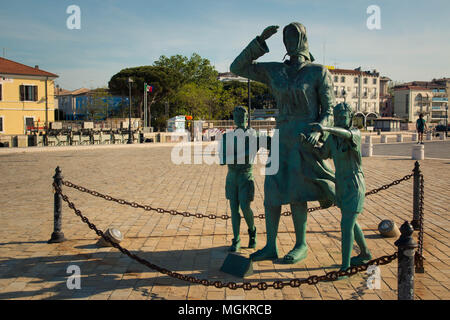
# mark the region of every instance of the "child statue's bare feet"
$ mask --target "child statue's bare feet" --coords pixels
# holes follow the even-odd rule
[[[369,253],[360,253],[358,256],[352,257],[350,262],[351,266],[356,266],[365,264],[371,260],[372,260],[372,255]]]
[[[240,239],[237,240],[233,239],[232,240],[232,244],[229,248],[228,251],[231,252],[237,252],[239,251],[241,246],[240,243]]]

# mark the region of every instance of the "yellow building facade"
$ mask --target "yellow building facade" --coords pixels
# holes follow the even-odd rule
[[[37,66],[33,68],[4,58],[0,58],[0,135],[17,135],[26,134],[28,129],[39,127],[44,130],[46,124],[54,121],[55,110],[54,87],[54,81],[58,76],[40,69]]]

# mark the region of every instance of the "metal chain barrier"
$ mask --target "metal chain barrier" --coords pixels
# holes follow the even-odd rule
[[[200,284],[206,286],[213,286],[217,288],[228,288],[234,290],[239,289],[250,290],[254,289],[263,290],[267,290],[268,288],[281,289],[288,286],[295,288],[305,284],[314,285],[320,282],[333,281],[337,280],[341,277],[347,276],[350,277],[362,271],[366,271],[370,265],[386,265],[398,258],[398,251],[393,254],[380,257],[372,260],[365,264],[357,266],[350,267],[346,270],[329,272],[324,275],[314,275],[304,279],[295,278],[288,281],[275,281],[271,283],[263,282],[255,283],[245,282],[241,283],[229,282],[225,283],[220,281],[213,281],[206,279],[201,279],[191,276],[184,275],[158,266],[132,253],[121,245],[110,240],[109,237],[105,236],[103,231],[98,229],[94,224],[90,222],[88,218],[83,215],[80,210],[76,208],[73,202],[71,202],[67,196],[63,194],[61,188],[55,183],[53,183],[55,193],[58,193],[61,197],[82,221],[88,225],[90,229],[94,230],[98,236],[100,236],[114,247],[135,261],[170,277],[195,284]]]
[[[122,205],[126,205],[130,206],[134,208],[141,208],[147,211],[155,211],[159,213],[168,213],[172,215],[181,215],[185,217],[190,217],[215,219],[219,218],[225,220],[232,218],[228,215],[224,215],[218,216],[213,214],[191,213],[185,211],[181,212],[176,210],[168,210],[161,208],[154,208],[148,205],[144,205],[134,202],[130,202],[122,199],[118,199],[111,196],[100,193],[72,183],[68,181],[62,181],[63,185],[91,195],[93,196],[102,198],[108,201],[113,201],[118,203]],[[382,186],[365,193],[366,197],[372,195],[408,180],[413,176],[413,174],[409,174],[400,179],[394,181],[388,184]],[[318,207],[308,208],[306,212],[310,213],[324,208],[320,206]],[[265,219],[265,214],[254,215],[254,218]],[[281,213],[282,216],[288,216],[292,215],[292,212],[286,211]],[[336,205],[330,206],[332,207]]]
[[[419,211],[420,215],[419,222],[418,245],[418,248],[415,255],[415,263],[417,270],[416,272],[422,272],[424,271],[423,262],[425,259],[423,256],[423,245],[424,229],[423,225],[424,217],[424,178],[423,174],[420,174],[420,183],[419,206]]]

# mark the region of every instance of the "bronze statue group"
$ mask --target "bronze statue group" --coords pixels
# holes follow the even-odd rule
[[[361,163],[361,132],[352,126],[353,112],[349,104],[343,103],[336,105],[330,72],[324,66],[313,63],[314,59],[309,51],[306,29],[302,24],[295,22],[286,26],[283,30],[283,41],[290,59],[283,62],[256,62],[257,59],[269,51],[266,40],[278,31],[279,26],[269,26],[247,46],[231,64],[230,71],[240,76],[264,83],[270,87],[275,98],[279,112],[276,122],[278,133],[278,171],[274,174],[266,174],[264,184],[264,202],[267,239],[265,246],[249,256],[254,261],[278,259],[277,235],[282,205],[290,204],[296,237],[295,247],[282,258],[284,263],[297,263],[307,257],[306,231],[307,227],[307,201],[319,201],[322,207],[326,208],[335,204],[341,209],[342,261],[341,270],[368,262],[372,257],[364,238],[362,230],[356,220],[358,215],[363,209],[365,193],[364,175]],[[228,173],[226,179],[226,197],[230,203],[234,239],[229,250],[236,253],[240,248],[240,207],[248,227],[249,239],[248,248],[256,248],[256,230],[252,211],[250,205],[254,198],[253,164],[247,142],[245,146],[245,161],[240,163],[226,161],[226,154],[236,154],[236,135],[227,133],[222,138],[221,164],[228,164]],[[246,131],[247,110],[242,107],[236,107],[233,113],[236,129]],[[359,255],[351,258],[354,240],[361,250]],[[235,139],[234,150],[227,150],[227,137]],[[335,172],[325,159],[333,158]],[[270,146],[273,141],[268,140],[269,158],[273,150]],[[261,146],[257,143],[256,153]]]

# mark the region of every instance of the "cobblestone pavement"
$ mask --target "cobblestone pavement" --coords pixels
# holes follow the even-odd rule
[[[172,148],[159,146],[146,147],[122,146],[118,148],[90,148],[63,150],[56,152],[0,153],[0,299],[268,299],[397,299],[397,261],[381,267],[381,289],[367,289],[367,274],[359,274],[344,280],[290,288],[246,291],[206,287],[173,279],[140,265],[113,248],[101,248],[96,245],[98,237],[63,203],[63,231],[68,241],[58,244],[46,244],[53,230],[53,208],[52,177],[57,164],[61,167],[65,180],[120,198],[167,209],[221,215],[230,213],[224,191],[226,167],[217,165],[175,165],[169,160]],[[124,247],[157,265],[180,273],[213,280],[242,282],[242,280],[219,271],[232,239],[231,220],[189,218],[136,209],[110,202],[64,187],[63,190],[85,215],[102,230],[112,227],[118,228],[125,234]],[[449,236],[450,160],[427,160],[420,161],[425,181],[425,234],[424,239],[425,273],[415,275],[415,299],[450,299]],[[310,252],[305,260],[295,265],[285,265],[277,261],[254,262],[255,274],[245,279],[252,282],[283,280],[319,275],[338,268],[340,263],[340,212],[335,208],[310,213],[308,220],[307,241]],[[365,211],[358,217],[373,255],[377,257],[395,252],[394,238],[380,238],[377,228],[380,221],[387,218],[394,220],[398,226],[412,219],[412,179],[366,199]],[[362,158],[368,191],[411,173],[415,161],[390,157]],[[294,245],[295,236],[291,217],[281,217],[278,240],[281,257]],[[261,164],[255,167],[255,201],[251,204],[255,214],[263,213],[263,177],[260,173]],[[81,270],[81,290],[69,290],[66,285],[68,265],[78,265]],[[258,238],[257,250],[265,244],[265,220],[256,219]],[[248,256],[253,250],[244,247],[248,240],[246,224],[242,219],[241,231],[243,247],[242,254]]]

